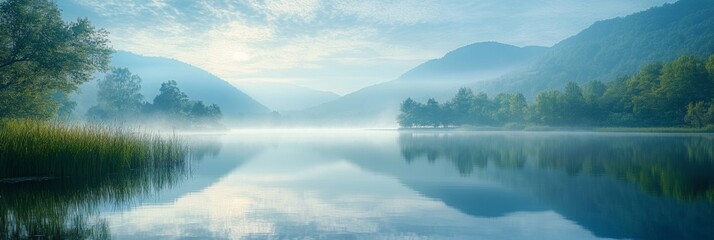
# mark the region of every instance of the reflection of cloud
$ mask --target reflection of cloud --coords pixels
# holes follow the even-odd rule
[[[547,238],[574,238],[579,239],[594,238],[591,234],[553,212],[517,213],[497,218],[474,218],[449,208],[440,202],[422,197],[412,190],[406,188],[395,179],[366,172],[347,162],[339,161],[316,164],[311,167],[293,166],[291,171],[272,173],[266,167],[277,162],[273,157],[287,155],[296,156],[296,151],[269,154],[255,159],[240,169],[200,192],[192,193],[178,199],[171,204],[155,206],[145,205],[123,213],[112,214],[107,217],[112,233],[119,238],[134,236],[149,238],[153,236],[174,237],[207,237],[236,239],[243,237],[285,237],[296,238],[312,236],[327,238],[331,236],[355,236],[359,238],[384,239],[468,238],[476,237],[489,238],[525,238],[542,235]]]

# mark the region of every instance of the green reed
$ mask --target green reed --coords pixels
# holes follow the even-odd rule
[[[108,175],[136,170],[144,171],[157,168],[174,166],[179,162],[185,161],[188,155],[188,149],[184,143],[175,136],[167,137],[119,127],[87,124],[69,125],[57,122],[48,122],[29,120],[5,120],[0,122],[0,179],[28,177],[46,177],[57,178],[81,176],[90,177],[103,177]]]

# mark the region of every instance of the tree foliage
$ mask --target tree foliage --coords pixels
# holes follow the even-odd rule
[[[533,68],[518,74],[513,74],[491,84],[488,89],[495,90],[521,91],[527,96],[535,96],[538,92],[561,87],[570,81],[582,84],[593,80],[608,81],[623,75],[628,75],[653,62],[669,62],[684,54],[706,57],[714,53],[714,0],[681,0],[624,17],[620,17],[596,22],[576,35],[562,41],[551,47],[548,54],[539,59]]]
[[[94,28],[87,19],[79,19],[75,22],[65,22],[61,19],[60,12],[52,0],[8,0],[0,2],[0,117],[50,118],[56,115],[63,105],[52,98],[59,91],[67,94],[76,90],[79,84],[89,81],[95,72],[107,70],[111,52],[106,31]]]
[[[88,116],[90,119],[109,120],[126,120],[135,116],[140,112],[143,102],[143,96],[140,92],[142,79],[137,75],[133,74],[126,68],[114,68],[111,72],[106,75],[104,79],[98,82],[98,92],[97,96],[98,104],[88,110]]]
[[[403,127],[426,126],[492,125],[497,126],[509,123],[527,123],[557,126],[684,126],[703,127],[714,124],[714,55],[706,59],[689,56],[682,56],[667,64],[652,64],[645,66],[637,73],[630,77],[619,78],[606,85],[598,81],[589,82],[582,87],[573,82],[567,83],[563,91],[550,90],[538,93],[532,106],[528,106],[522,94],[500,94],[490,100],[484,92],[474,95],[470,89],[460,89],[452,100],[441,106],[442,110],[436,110],[434,104],[422,104],[409,99],[403,105],[399,123]]]
[[[144,96],[140,94],[141,86],[141,78],[137,75],[132,74],[127,68],[114,68],[111,73],[107,74],[104,79],[99,82],[98,104],[87,111],[87,117],[92,120],[103,121],[129,121],[162,120],[180,127],[217,127],[222,116],[221,108],[215,104],[207,105],[197,100],[190,100],[186,93],[180,90],[176,81],[172,80],[162,83],[158,94],[151,103],[144,101]]]

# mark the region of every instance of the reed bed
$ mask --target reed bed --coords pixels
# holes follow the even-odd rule
[[[167,137],[119,127],[87,124],[69,125],[57,122],[49,122],[30,120],[5,120],[0,122],[0,179],[51,177],[58,178],[79,176],[94,177],[102,177],[117,173],[122,173],[135,170],[149,170],[157,168],[175,166],[186,160],[188,149],[180,139],[174,136]]]

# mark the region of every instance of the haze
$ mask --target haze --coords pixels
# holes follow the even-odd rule
[[[108,0],[57,0],[64,20],[74,20],[80,17],[88,17],[96,27],[105,28],[110,32],[109,38],[114,48],[142,55],[173,58],[204,69],[237,86],[266,82],[285,83],[344,95],[364,87],[398,78],[402,74],[422,62],[443,56],[446,52],[475,42],[494,41],[519,46],[550,46],[578,32],[599,20],[623,16],[674,1],[670,0],[633,0],[571,1],[565,0],[509,1],[345,1],[293,0],[195,1],[146,0],[142,1]],[[269,90],[259,89],[248,93],[254,96]]]

